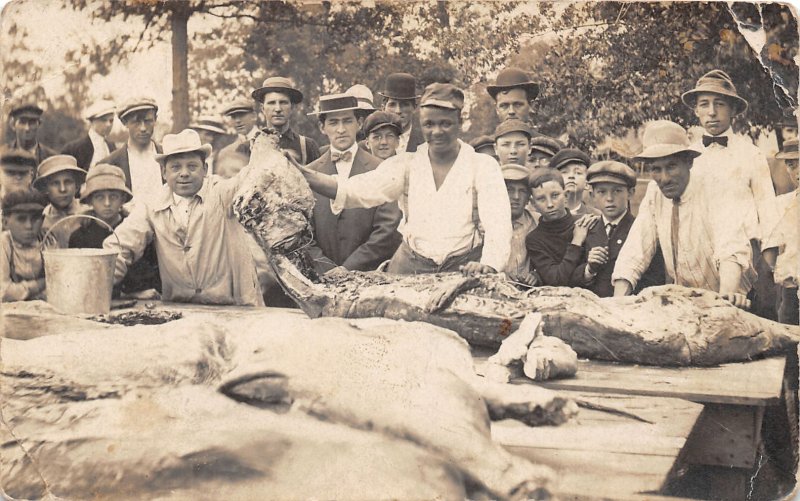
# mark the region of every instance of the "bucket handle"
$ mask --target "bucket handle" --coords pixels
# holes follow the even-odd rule
[[[79,218],[85,218],[93,220],[100,223],[110,230],[117,240],[119,247],[122,248],[121,242],[113,227],[101,219],[88,214],[75,214],[66,216],[60,219],[48,229],[43,238],[40,249],[44,249],[50,235],[54,228],[63,222],[67,220]]]

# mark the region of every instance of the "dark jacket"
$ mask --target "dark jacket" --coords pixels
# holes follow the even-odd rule
[[[565,216],[555,221],[547,221],[540,219],[538,226],[527,235],[525,243],[532,266],[541,278],[544,285],[555,286],[575,286],[580,284],[578,280],[579,276],[576,272],[582,256],[582,248],[571,243],[573,237],[574,223],[577,218],[568,211]]]
[[[78,166],[85,170],[89,169],[94,153],[94,148],[88,133],[73,141],[66,144],[62,150],[62,154],[70,155],[76,158]],[[107,140],[105,140],[109,152],[114,152],[116,148],[115,144]]]
[[[56,150],[47,146],[37,142],[35,150],[35,155],[37,166],[36,172],[33,173],[38,175],[38,165],[45,159],[51,156],[59,154]],[[16,138],[11,142],[6,145],[7,149],[17,149],[21,148],[17,145]]]
[[[412,120],[409,140],[406,148],[406,152],[415,152],[418,146],[425,143],[425,140],[422,134],[421,127],[417,113]]]
[[[345,209],[338,215],[332,214],[329,199],[315,193],[314,224],[316,248],[312,247],[309,252],[317,263],[318,272],[323,273],[338,265],[351,270],[369,271],[376,269],[379,264],[391,257],[399,245],[402,237],[396,230],[402,216],[396,202],[383,204],[374,208]],[[376,169],[381,160],[358,148],[354,159],[350,177]],[[337,174],[329,152],[309,165],[308,168],[325,174]]]
[[[130,190],[132,188],[131,181],[130,166],[128,152],[128,147],[127,143],[122,146],[113,152],[106,158],[101,160],[102,163],[113,165],[120,167],[125,175],[126,185]],[[161,153],[162,151],[160,145],[155,144],[156,153]]]

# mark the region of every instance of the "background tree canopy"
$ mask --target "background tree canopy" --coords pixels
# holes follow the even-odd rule
[[[466,139],[493,131],[497,119],[485,87],[508,63],[530,71],[543,86],[534,111],[538,131],[556,136],[566,134],[572,145],[592,150],[609,135],[622,135],[649,119],[666,118],[688,125],[692,123],[692,112],[681,104],[680,93],[691,88],[699,76],[716,66],[730,73],[751,106],[735,127],[755,134],[771,128],[785,108],[796,104],[798,83],[796,18],[789,6],[781,4],[678,2],[547,2],[441,1],[336,3],[299,1],[242,2],[219,0],[156,1],[62,0],[65,8],[84,12],[98,28],[116,23],[118,33],[100,44],[89,38],[68,52],[63,95],[48,95],[50,117],[64,123],[47,139],[57,146],[79,134],[73,117],[87,104],[89,78],[102,78],[133,54],[167,42],[172,47],[172,127],[184,128],[192,115],[215,113],[232,98],[246,96],[268,75],[283,74],[292,77],[307,98],[297,117],[299,130],[321,140],[315,120],[305,116],[321,94],[340,91],[360,82],[379,92],[386,74],[403,70],[417,75],[421,89],[431,81],[451,81],[469,88]],[[5,40],[1,56],[4,96],[19,95],[20,79],[29,82],[41,77],[36,55],[26,48],[24,30],[14,30]],[[167,75],[136,75],[132,79],[167,79]],[[5,11],[3,29],[16,25]]]

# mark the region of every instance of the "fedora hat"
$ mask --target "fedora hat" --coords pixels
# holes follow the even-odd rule
[[[190,128],[197,130],[198,129],[205,130],[216,133],[221,134],[225,134],[226,132],[224,125],[217,117],[211,116],[201,116],[192,124],[190,124]]]
[[[416,80],[413,75],[406,73],[393,73],[387,76],[384,85],[384,89],[378,93],[386,99],[407,100],[418,99],[420,96],[416,94]]]
[[[739,96],[731,78],[726,72],[718,69],[714,69],[700,77],[696,84],[695,88],[682,94],[681,98],[685,105],[691,108],[695,107],[698,95],[701,93],[712,93],[725,96],[731,98],[734,102],[735,113],[740,114],[747,110],[748,106],[748,102],[743,98]]]
[[[630,188],[636,187],[636,175],[633,169],[624,163],[615,161],[601,161],[593,164],[589,167],[586,174],[587,182],[590,185],[604,182],[624,185]]]
[[[127,100],[123,103],[118,110],[118,116],[120,120],[124,121],[124,117],[133,112],[152,109],[156,112],[158,111],[158,107],[156,103],[152,98],[144,97],[138,97]]]
[[[51,156],[42,161],[38,167],[38,175],[32,184],[34,188],[41,190],[45,189],[45,182],[48,177],[61,172],[71,172],[78,176],[78,182],[82,182],[86,175],[86,171],[78,167],[75,157],[68,155],[61,154]]]
[[[798,140],[799,139],[795,138],[784,141],[782,147],[781,151],[775,155],[775,158],[783,160],[790,159],[800,159],[800,153],[798,150]]]
[[[321,96],[320,97],[317,110],[307,114],[309,115],[318,115],[342,111],[355,110],[359,109],[357,99],[352,95],[341,93],[343,94],[336,94]]]
[[[80,191],[80,201],[84,203],[88,202],[92,194],[99,191],[106,190],[114,190],[123,192],[126,198],[125,202],[129,201],[133,198],[133,194],[126,185],[126,178],[124,173],[121,168],[108,164],[98,163],[90,168],[88,172],[84,183]]]
[[[261,87],[254,90],[251,94],[256,101],[263,103],[265,95],[270,92],[279,92],[287,95],[292,103],[297,104],[303,101],[303,96],[302,92],[295,88],[292,83],[288,78],[280,76],[275,76],[267,78],[263,83]]]
[[[350,87],[345,93],[356,97],[359,109],[372,112],[377,110],[374,105],[373,94],[367,86],[361,84],[357,84]]]
[[[88,121],[108,115],[112,115],[116,112],[115,105],[112,101],[103,99],[94,102],[85,110],[84,116]]]
[[[539,93],[539,85],[531,80],[527,73],[520,69],[512,66],[501,71],[498,75],[494,84],[487,86],[487,91],[492,98],[496,100],[497,94],[502,91],[517,88],[521,88],[525,90],[529,100],[535,99]]]
[[[204,160],[211,154],[212,146],[208,144],[205,145],[201,144],[200,138],[197,132],[190,128],[182,131],[177,134],[167,134],[163,137],[162,144],[163,153],[155,155],[155,159],[162,164],[169,156],[184,153],[197,151],[200,152]]]
[[[690,147],[690,141],[687,133],[679,124],[666,120],[659,120],[649,123],[646,127],[642,139],[643,151],[634,157],[635,160],[643,160],[661,158],[681,153],[687,154],[693,157],[699,156],[702,153]]]

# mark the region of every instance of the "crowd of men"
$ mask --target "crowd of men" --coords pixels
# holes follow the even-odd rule
[[[676,98],[692,109],[705,135],[693,145],[684,127],[663,119],[644,124],[643,149],[632,161],[652,179],[635,215],[630,210],[638,173],[627,163],[609,160],[593,162],[589,154],[535,131],[530,114],[540,87],[518,68],[505,68],[486,89],[496,105],[499,126],[468,144],[461,140],[465,93],[450,83],[433,83],[419,93],[415,76],[405,73],[388,74],[380,91],[381,107],[376,109],[373,92],[357,83],[344,93],[321,96],[312,113],[329,144],[322,146],[293,129],[292,119],[306,97],[286,76],[271,76],[247,98],[233,101],[220,112],[237,132],[236,140],[222,148],[212,147],[227,130],[220,117],[200,117],[188,129],[153,140],[159,106],[150,98],[135,98],[119,105],[101,100],[87,110],[88,132],[58,153],[38,142],[37,133],[43,110],[33,103],[19,103],[9,113],[15,139],[0,155],[3,226],[0,265],[3,300],[28,300],[45,295],[41,244],[65,247],[102,247],[118,251],[115,276],[116,293],[211,304],[287,305],[261,250],[232,215],[233,196],[247,175],[252,140],[266,128],[279,135],[279,147],[305,177],[317,198],[312,222],[314,242],[308,249],[319,274],[378,270],[398,274],[457,272],[467,274],[502,273],[518,287],[561,286],[585,288],[602,297],[628,295],[653,285],[674,284],[716,291],[737,306],[789,323],[798,324],[798,149],[796,116],[791,115],[781,130],[781,149],[775,159],[791,187],[776,197],[775,171],[749,138],[731,132],[732,121],[749,106],[725,71],[713,70],[700,77],[695,86]],[[118,147],[107,139],[116,115],[128,131],[128,140]],[[777,290],[777,304],[754,291]],[[98,219],[64,218],[76,214],[89,214]]]

